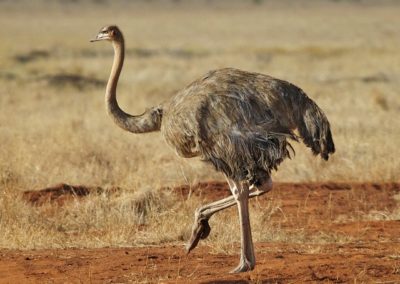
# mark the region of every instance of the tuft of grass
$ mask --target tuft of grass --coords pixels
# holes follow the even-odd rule
[[[182,229],[181,223],[176,224],[175,213],[179,212],[183,216],[185,211],[177,210],[176,198],[168,192],[159,192],[149,189],[138,191],[124,191],[108,195],[105,190],[102,194],[92,194],[82,199],[76,199],[60,207],[52,203],[48,203],[42,206],[32,206],[21,199],[21,195],[11,189],[5,189],[0,192],[0,227],[2,234],[0,241],[0,247],[25,249],[34,248],[59,248],[72,247],[137,246],[175,241],[181,239]],[[151,231],[154,227],[157,231]]]

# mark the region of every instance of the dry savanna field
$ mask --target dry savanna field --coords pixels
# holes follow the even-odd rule
[[[337,283],[400,283],[400,119],[400,3],[388,0],[332,1],[325,0],[275,1],[204,0],[196,1],[123,1],[93,0],[47,1],[0,1],[0,183],[0,283],[233,283],[295,283],[314,282]],[[272,192],[250,201],[250,211],[257,262],[255,271],[237,275],[227,274],[239,260],[240,237],[237,210],[232,208],[217,214],[210,219],[211,235],[187,256],[183,246],[190,236],[194,210],[200,205],[230,195],[223,176],[197,159],[181,159],[167,146],[160,133],[136,135],[125,132],[115,126],[104,110],[104,90],[113,59],[112,47],[106,43],[89,43],[103,25],[117,24],[125,34],[126,58],[118,90],[119,104],[129,113],[140,114],[147,108],[168,100],[180,89],[213,68],[231,67],[268,74],[291,82],[301,87],[325,112],[330,120],[337,151],[327,163],[316,157],[303,144],[293,143],[296,153],[292,160],[286,160],[273,175],[275,186]]]

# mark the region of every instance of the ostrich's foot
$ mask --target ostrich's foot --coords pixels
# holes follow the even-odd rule
[[[188,254],[189,252],[197,246],[200,239],[204,239],[207,238],[211,230],[210,225],[209,227],[208,219],[201,219],[193,225],[191,238],[186,246],[186,250]]]
[[[236,273],[247,272],[253,270],[255,266],[255,262],[256,261],[252,262],[246,259],[241,258],[239,265],[234,269],[229,272],[232,273]]]

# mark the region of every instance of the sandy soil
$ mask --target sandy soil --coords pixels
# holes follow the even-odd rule
[[[0,250],[0,283],[44,282],[49,283],[83,282],[106,283],[143,282],[179,283],[288,283],[319,282],[334,283],[363,282],[400,283],[400,220],[388,220],[387,216],[399,207],[400,184],[392,183],[384,184],[362,183],[352,184],[318,183],[288,184],[277,184],[269,196],[257,199],[261,203],[273,198],[280,201],[283,215],[279,213],[272,217],[281,220],[282,228],[297,230],[301,228],[305,234],[322,236],[324,232],[335,233],[340,237],[350,239],[345,242],[331,242],[314,244],[278,243],[256,243],[257,266],[254,271],[237,275],[226,273],[238,263],[238,255],[214,254],[207,246],[201,245],[189,255],[185,254],[182,246],[169,246],[134,248],[72,249],[54,250],[32,250],[28,251]],[[27,192],[24,197],[39,206],[41,200],[52,200],[56,206],[68,201],[68,196],[72,194],[84,197],[91,190],[101,190],[81,188],[78,194],[76,188],[65,185],[61,185],[38,193]],[[183,186],[176,189],[177,194],[199,194],[213,200],[229,194],[225,185],[217,182],[199,184],[191,189]],[[376,218],[363,218],[366,212],[376,214]],[[353,219],[344,217],[353,215]]]

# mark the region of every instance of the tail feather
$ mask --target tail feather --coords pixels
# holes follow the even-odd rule
[[[329,155],[335,153],[335,146],[333,141],[329,122],[323,111],[310,99],[308,97],[305,103],[305,107],[298,120],[299,123],[298,128],[300,135],[306,145],[311,148],[314,155],[320,154],[324,160],[329,160]]]

